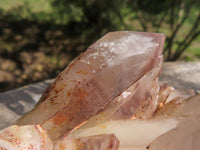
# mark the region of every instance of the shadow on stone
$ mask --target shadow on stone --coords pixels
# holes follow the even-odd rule
[[[19,88],[19,89],[14,90],[3,93],[0,93],[0,118],[1,122],[0,124],[0,128],[2,128],[13,122],[21,116],[23,115],[32,109],[35,105],[39,99],[43,91],[49,84],[53,82],[53,80],[48,80],[46,81],[37,83]]]

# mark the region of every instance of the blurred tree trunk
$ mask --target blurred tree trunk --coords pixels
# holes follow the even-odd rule
[[[167,30],[166,34],[167,34],[166,44],[164,50],[164,56],[165,60],[170,61],[174,61],[178,59],[187,49],[191,44],[200,34],[200,8],[199,4],[200,4],[197,0],[175,0],[177,1],[171,0],[162,0],[164,1],[154,0],[150,1],[146,0],[141,1],[139,0],[132,1],[128,0],[129,4],[132,6],[132,10],[136,13],[136,16],[141,27],[143,31],[156,32],[164,32],[161,30],[165,29]],[[184,30],[187,23],[191,24],[191,29]],[[196,19],[191,19],[191,17],[195,18]],[[190,20],[194,20],[195,21],[190,21]],[[197,12],[193,11],[197,10]],[[196,9],[193,8],[196,7]]]

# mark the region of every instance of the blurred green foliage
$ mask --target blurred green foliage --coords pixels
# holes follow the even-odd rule
[[[164,32],[167,36],[164,52],[164,60],[171,61],[182,59],[186,61],[199,60],[200,58],[200,0],[117,0],[113,1],[99,0],[84,0],[80,1],[76,0],[2,0],[0,3],[0,85],[10,85],[10,87],[15,87],[53,77],[61,70],[75,57],[85,50],[89,45],[108,32],[119,30],[129,30],[153,32]]]
[[[183,53],[200,34],[199,24],[200,20],[200,2],[197,0],[156,0],[125,0],[107,1],[103,0],[99,1],[95,0],[85,0],[81,1],[73,0],[23,0],[19,1],[13,0],[0,1],[1,11],[1,16],[5,16],[9,20],[19,20],[23,19],[34,20],[41,22],[50,22],[52,25],[55,24],[67,25],[66,31],[68,30],[73,34],[78,34],[88,39],[88,41],[93,39],[95,40],[107,32],[117,30],[134,30],[154,32],[164,32],[167,36],[167,44],[164,52],[166,60],[177,60]]]

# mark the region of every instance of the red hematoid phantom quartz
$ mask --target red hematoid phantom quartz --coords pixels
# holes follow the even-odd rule
[[[119,148],[119,141],[115,135],[111,133],[104,133],[88,136],[76,136],[79,130],[90,125],[106,122],[113,120],[121,120],[126,119],[130,120],[134,118],[152,118],[155,112],[160,106],[166,98],[170,91],[168,87],[158,82],[158,77],[162,67],[162,51],[165,39],[164,34],[127,31],[121,31],[117,32],[110,32],[93,44],[83,53],[78,57],[62,72],[58,76],[53,83],[46,90],[33,110],[18,120],[16,124],[0,131],[0,149],[20,149],[49,150],[68,149],[77,150],[85,149],[90,150],[94,149],[105,150],[114,150]]]

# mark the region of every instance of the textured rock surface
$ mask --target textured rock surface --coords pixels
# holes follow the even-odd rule
[[[171,85],[176,88],[180,88],[200,90],[200,62],[177,62],[173,63],[169,62],[170,63],[165,63],[164,66],[162,73],[160,77],[160,78],[162,81],[166,81],[169,85]]]
[[[8,126],[8,125],[12,123],[21,116],[33,108],[41,95],[47,86],[55,80],[53,79],[29,85],[10,91],[4,93],[0,93],[0,127],[1,129]],[[173,63],[171,62],[169,63],[164,63],[164,67],[160,79],[164,81],[177,88],[186,89],[190,88],[195,89],[197,93],[198,92],[200,91],[200,62],[191,62],[187,63],[183,62],[177,62]]]
[[[37,83],[29,85],[13,90],[4,93],[0,93],[0,127],[1,129],[7,126],[12,123],[21,116],[32,109],[35,105],[39,99],[41,95],[45,89],[49,84],[53,82],[53,80],[48,80],[46,81]]]

